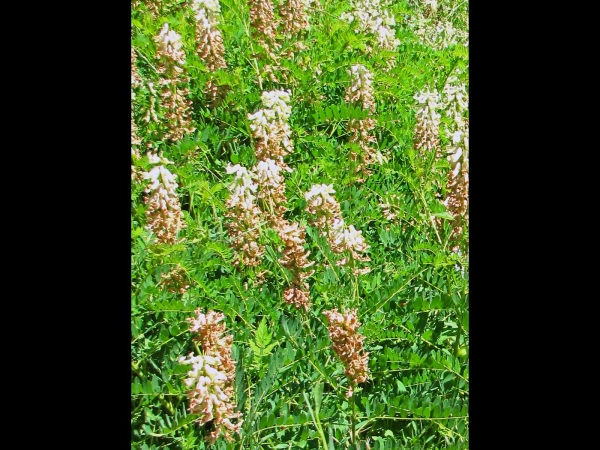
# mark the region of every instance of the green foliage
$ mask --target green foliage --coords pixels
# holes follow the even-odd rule
[[[280,59],[281,84],[265,76],[268,63],[251,33],[248,1],[221,0],[220,27],[228,67],[211,74],[196,52],[194,22],[187,1],[133,2],[131,42],[142,83],[133,89],[132,114],[140,144],[135,146],[140,156],[131,158],[135,170],[142,174],[152,167],[144,153],[147,145],[160,149],[177,181],[177,192],[186,225],[176,245],[157,244],[147,225],[145,194],[147,180],[133,176],[131,194],[131,355],[132,449],[204,449],[209,427],[196,424],[197,415],[190,414],[185,379],[190,366],[179,364],[179,358],[196,352],[188,319],[198,309],[224,312],[227,333],[233,336],[232,358],[236,361],[235,403],[244,416],[242,430],[233,443],[220,438],[212,449],[463,449],[469,447],[469,351],[468,229],[457,243],[450,244],[453,217],[443,204],[449,165],[445,158],[420,154],[414,148],[415,94],[428,85],[442,91],[447,79],[454,74],[468,87],[468,47],[459,43],[440,49],[425,45],[412,26],[415,17],[425,15],[422,2],[410,0],[391,2],[387,10],[395,16],[394,32],[401,43],[395,52],[379,49],[374,36],[356,32],[356,25],[339,19],[342,13],[351,10],[350,0],[314,2],[309,10],[310,29],[293,38],[278,37],[282,52],[294,48],[293,54]],[[225,223],[230,176],[224,170],[229,162],[249,168],[256,162],[248,115],[260,109],[263,90],[290,89],[292,112],[290,118],[294,150],[284,161],[294,170],[286,175],[287,218],[306,226],[306,244],[314,272],[309,281],[312,306],[307,313],[283,302],[282,293],[289,281],[289,272],[280,265],[282,240],[263,224],[259,243],[266,245],[266,254],[258,267],[237,266]],[[156,67],[154,38],[165,22],[183,38],[194,132],[175,144],[161,139],[161,122],[165,116],[154,93],[161,79]],[[335,265],[340,258],[310,221],[304,196],[313,184],[333,184],[346,223],[354,225],[367,241],[370,273],[356,276],[350,267]],[[371,376],[347,399],[348,382],[341,362],[333,352],[323,310],[357,308]],[[368,166],[372,173],[361,184],[351,157],[348,124],[353,119],[375,118],[374,146],[385,158],[385,162]],[[343,99],[350,82],[349,67],[361,63],[372,72],[376,107],[373,114]],[[429,22],[447,21],[468,34],[468,2],[440,0],[435,14],[427,11]],[[207,107],[204,91],[209,78],[229,88],[222,104],[212,109]],[[178,266],[188,286],[184,293],[169,291],[163,277]],[[449,143],[445,128],[449,119],[442,114],[441,143]],[[386,219],[380,204],[388,203],[396,219]],[[153,107],[159,122],[144,119]],[[452,245],[459,245],[463,253],[452,252]],[[304,44],[304,50],[293,47],[298,40]],[[160,5],[154,14],[150,4]]]

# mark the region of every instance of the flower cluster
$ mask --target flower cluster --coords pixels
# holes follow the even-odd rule
[[[258,162],[252,169],[251,174],[256,181],[258,187],[257,196],[258,204],[265,215],[267,223],[272,227],[276,229],[284,214],[287,210],[286,204],[287,200],[285,196],[285,182],[283,176],[280,174],[281,168],[273,159],[267,159]]]
[[[369,117],[364,119],[350,119],[348,126],[348,130],[350,134],[349,142],[357,144],[360,149],[360,153],[352,151],[350,155],[353,161],[358,161],[356,172],[361,172],[363,176],[368,176],[371,172],[365,167],[378,161],[376,155],[370,144],[377,141],[371,132],[375,129],[376,119]],[[352,77],[352,83],[346,90],[345,101],[373,113],[376,108],[372,83],[373,76],[362,64],[352,65],[348,72]]]
[[[329,320],[329,336],[332,341],[332,347],[335,353],[338,355],[345,367],[345,373],[349,381],[349,388],[347,394],[347,398],[351,397],[357,384],[367,381],[369,374],[368,362],[369,360],[368,352],[364,352],[363,345],[364,336],[356,332],[361,324],[357,318],[357,310],[355,309],[343,314],[336,309],[323,312]]]
[[[383,10],[389,6],[389,2],[385,0],[350,0],[351,10],[342,14],[341,19],[350,23],[355,22],[359,25],[354,31],[366,34],[372,34],[376,37],[379,48],[387,50],[395,50],[401,42],[395,38],[395,18],[389,11]]]
[[[440,106],[440,95],[435,88],[432,92],[427,88],[413,97],[419,103],[419,108],[416,113],[415,142],[415,149],[419,150],[422,154],[426,154],[430,151],[435,151],[437,155],[440,153],[439,136],[439,130],[441,115],[436,111]]]
[[[283,218],[277,229],[278,234],[283,241],[285,246],[282,252],[282,257],[279,261],[282,265],[292,273],[292,279],[289,285],[283,292],[283,297],[285,302],[298,308],[302,308],[307,312],[311,305],[309,290],[309,285],[305,280],[309,278],[314,272],[314,270],[306,270],[316,262],[307,260],[310,252],[304,249],[305,239],[305,228],[297,223],[291,223]]]
[[[393,193],[388,196],[388,198],[386,201],[382,201],[379,205],[382,210],[382,214],[385,219],[394,223],[396,223],[398,217],[397,208],[396,201],[398,200],[398,196]]]
[[[278,10],[278,12],[282,20],[281,27],[281,31],[283,35],[290,36],[298,33],[303,30],[307,30],[310,28],[308,15],[306,10],[309,7],[313,0],[283,0]]]
[[[193,0],[191,7],[196,23],[196,34],[197,52],[200,58],[205,64],[208,71],[213,72],[227,67],[224,57],[224,49],[222,35],[218,27],[219,23],[220,4],[218,0]],[[219,105],[226,95],[226,87],[217,85],[213,79],[209,79],[205,91],[209,107],[213,108]]]
[[[451,148],[453,152],[449,154],[448,159],[451,169],[448,175],[447,188],[447,195],[443,202],[447,209],[454,217],[453,226],[453,236],[457,237],[463,234],[463,224],[468,221],[468,198],[469,176],[469,144],[468,129],[465,131],[458,131],[454,133]]]
[[[443,202],[449,212],[454,216],[452,240],[456,242],[463,233],[464,224],[468,222],[468,197],[469,175],[469,135],[468,120],[464,118],[464,114],[468,109],[468,97],[465,84],[459,83],[457,75],[449,77],[443,90],[443,98],[442,105],[446,114],[451,120],[449,127],[445,133],[452,138],[450,145],[446,149],[447,157],[450,167],[446,189],[447,194]],[[458,246],[453,247],[457,250]]]
[[[442,96],[441,107],[445,110],[445,115],[452,119],[453,122],[457,128],[464,128],[464,114],[468,109],[468,94],[466,91],[466,85],[459,82],[457,75],[451,75],[447,80],[442,92]]]
[[[260,231],[260,210],[256,204],[256,198],[254,194],[257,190],[257,186],[247,169],[237,164],[233,166],[229,164],[226,169],[228,174],[235,174],[235,177],[229,186],[230,195],[226,202],[226,216],[229,220],[226,225],[230,234],[232,247],[238,252],[234,261],[234,265],[239,265],[240,261],[249,266],[254,266],[258,265],[265,250],[258,242]]]
[[[333,252],[338,254],[348,250],[353,261],[370,261],[370,257],[362,255],[369,247],[366,243],[362,235],[362,231],[358,230],[352,225],[347,226],[342,217],[339,203],[331,194],[336,193],[332,185],[320,184],[322,185],[313,185],[309,191],[304,194],[307,201],[306,211],[316,216],[316,219],[312,221],[312,224],[322,230],[321,235],[326,236]],[[351,261],[346,257],[343,258],[335,263],[341,266],[346,265]],[[355,269],[355,274],[363,274],[367,273],[371,270],[368,267],[360,270]]]
[[[288,121],[291,112],[289,91],[264,91],[261,97],[264,108],[248,116],[251,122],[250,126],[255,140],[255,156],[258,161],[252,170],[252,174],[258,185],[258,202],[269,226],[275,230],[284,243],[280,263],[292,273],[292,279],[283,294],[284,301],[306,311],[311,305],[309,297],[309,287],[305,280],[314,272],[305,270],[315,263],[308,261],[309,251],[304,250],[305,238],[305,229],[297,223],[293,223],[282,216],[287,211],[285,191],[285,181],[280,171],[292,171],[282,159],[294,149],[290,137],[291,132]]]
[[[253,114],[248,115],[255,145],[255,155],[258,162],[252,169],[253,176],[258,182],[258,196],[259,204],[267,216],[267,220],[270,226],[277,229],[283,214],[287,209],[286,204],[284,177],[279,173],[283,170],[292,172],[282,158],[294,150],[290,136],[291,132],[288,120],[291,113],[290,100],[290,95],[288,91],[275,90],[262,92],[261,99],[264,107]]]
[[[273,90],[275,91],[266,91],[260,96],[264,107],[253,114],[249,114],[250,125],[255,143],[255,153],[257,161],[262,161],[269,158],[274,160],[283,169],[287,170],[287,166],[283,160],[284,156],[293,151],[292,143],[290,138],[291,130],[288,121],[291,111],[289,104],[290,100],[290,95],[289,91]]]
[[[161,284],[164,285],[168,292],[181,294],[181,295],[185,294],[189,286],[187,283],[187,277],[185,269],[178,263],[170,268],[168,272],[161,274]]]
[[[169,29],[169,24],[165,23],[159,34],[155,38],[157,48],[156,55],[158,73],[162,75],[160,81],[161,89],[161,105],[164,111],[164,117],[167,123],[168,130],[165,136],[168,140],[175,141],[182,139],[183,135],[194,131],[189,114],[191,103],[187,98],[189,91],[186,86],[190,79],[185,74],[184,67],[186,59],[185,54],[182,48],[181,36],[175,32]]]
[[[148,194],[145,200],[147,205],[147,209],[146,214],[148,223],[147,227],[153,231],[156,236],[157,243],[174,244],[177,242],[177,237],[180,230],[186,227],[181,210],[180,202],[176,192],[177,184],[175,180],[176,176],[171,173],[163,164],[173,164],[173,162],[149,152],[148,157],[149,162],[156,165],[149,172],[144,173],[144,179],[149,180],[149,184],[145,191]]]
[[[335,191],[332,184],[322,184],[318,185],[313,185],[309,191],[304,194],[307,201],[306,211],[316,216],[311,223],[322,231],[321,235],[325,236],[329,235],[329,231],[334,227],[334,223],[341,218],[341,212],[339,204],[333,195]]]
[[[197,308],[197,317],[186,319],[191,323],[190,331],[199,334],[195,339],[201,344],[203,354],[195,355],[191,352],[188,358],[180,357],[179,363],[193,365],[189,372],[185,384],[193,389],[187,394],[190,400],[189,409],[190,413],[200,415],[198,421],[201,425],[213,420],[213,429],[205,439],[212,445],[221,435],[228,441],[234,441],[232,434],[240,432],[243,421],[241,412],[235,411],[236,405],[234,401],[235,362],[231,356],[232,335],[223,336],[226,328],[225,323],[220,323],[224,318],[224,314],[210,311],[205,315]]]
[[[138,87],[142,84],[142,80],[137,69],[136,64],[136,54],[133,47],[131,49],[131,98],[132,102],[134,101],[136,97],[135,93],[133,89]],[[131,134],[132,156],[139,158],[140,156],[138,150],[134,146],[140,145],[141,141],[137,136],[137,127],[134,119],[133,104],[132,103],[131,108]],[[134,176],[134,166],[132,166],[132,176]]]
[[[278,50],[281,46],[276,41],[278,24],[275,18],[273,4],[271,0],[249,0],[250,10],[249,8],[250,21],[250,25],[252,29],[252,36],[262,48],[263,47],[267,54],[273,61],[277,61],[277,56],[274,52]]]
[[[421,43],[434,49],[441,50],[449,46],[458,44],[468,46],[468,28],[466,31],[455,27],[452,22],[444,19],[452,15],[453,19],[463,23],[468,27],[468,13],[456,11],[454,3],[450,1],[451,5],[443,4],[438,4],[438,0],[421,0],[413,5],[413,13],[406,17],[406,25],[420,39]]]

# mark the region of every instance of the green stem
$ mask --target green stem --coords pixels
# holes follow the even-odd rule
[[[352,410],[351,425],[352,429],[351,438],[352,443],[356,443],[356,409],[354,393],[353,394],[350,398],[351,400]]]

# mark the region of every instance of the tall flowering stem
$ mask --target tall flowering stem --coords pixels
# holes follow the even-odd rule
[[[352,406],[352,413],[351,420],[352,432],[351,436],[354,443],[357,439],[356,426],[357,419],[356,414],[355,400],[353,395],[354,391],[358,384],[366,382],[370,374],[368,366],[369,356],[368,352],[364,351],[363,344],[364,336],[358,333],[357,331],[361,324],[357,318],[357,309],[353,309],[343,314],[335,308],[322,313],[327,317],[329,324],[329,336],[332,342],[332,348],[342,362],[345,367],[344,372],[348,380],[348,390],[345,397],[349,398]]]
[[[260,98],[264,107],[253,114],[249,114],[250,127],[255,144],[255,156],[258,161],[264,161],[268,159],[273,159],[283,170],[291,171],[282,158],[293,151],[293,145],[291,139],[291,130],[288,121],[291,113],[290,100],[290,92],[283,90],[274,90],[272,91],[264,91]]]
[[[312,304],[310,300],[309,286],[306,281],[314,272],[314,270],[306,270],[316,262],[307,260],[311,252],[304,249],[306,228],[297,223],[292,223],[283,219],[278,226],[277,231],[284,244],[283,255],[279,262],[292,273],[292,279],[290,283],[283,293],[283,298],[285,302],[292,305],[298,309],[302,308],[307,312]]]
[[[321,230],[321,235],[326,236],[333,252],[338,253],[348,252],[351,258],[345,257],[335,263],[341,266],[347,265],[352,261],[361,261],[365,262],[371,259],[363,253],[369,248],[362,235],[362,231],[358,230],[352,225],[346,225],[342,216],[339,204],[333,195],[335,192],[332,185],[320,184],[322,185],[313,185],[309,191],[304,194],[307,201],[306,211],[317,217],[311,223]],[[353,268],[355,275],[368,273],[371,269],[366,267],[362,269]]]
[[[278,22],[275,18],[273,2],[270,0],[248,0],[250,6],[249,13],[250,17],[251,35],[273,61],[277,61],[277,55],[274,53],[281,47],[276,41]]]
[[[468,120],[464,116],[468,109],[468,97],[465,84],[459,82],[455,75],[448,78],[443,90],[443,99],[442,103],[446,116],[451,119],[450,125],[446,132],[451,138],[451,142],[446,149],[447,159],[450,164],[446,188],[446,196],[443,203],[454,218],[452,225],[452,235],[453,251],[458,252],[460,248],[458,244],[459,238],[464,235],[464,228],[468,221],[469,156],[469,133]],[[463,248],[463,253],[467,254],[469,249]]]
[[[417,93],[413,98],[418,102],[418,108],[416,114],[415,139],[414,142],[415,149],[419,151],[421,155],[428,155],[430,151],[436,152],[437,157],[441,156],[439,132],[441,114],[437,111],[440,106],[441,97],[435,88],[432,92],[427,88]]]
[[[224,335],[226,328],[225,323],[219,323],[225,318],[221,312],[209,311],[205,314],[199,309],[195,309],[196,317],[188,318],[190,325],[190,331],[198,335],[193,339],[200,344],[201,353],[196,355],[190,353],[188,357],[181,357],[178,362],[192,365],[192,369],[188,373],[184,383],[192,389],[188,392],[190,414],[199,414],[198,423],[203,424],[213,420],[213,429],[205,440],[213,445],[221,435],[229,442],[234,441],[233,433],[240,433],[243,421],[241,412],[236,411],[236,405],[233,399],[234,395],[235,368],[236,363],[231,356],[232,335]]]
[[[468,129],[464,131],[456,131],[452,137],[452,141],[451,152],[448,157],[451,169],[448,175],[447,188],[447,193],[443,203],[454,218],[452,224],[453,228],[451,242],[455,243],[453,250],[457,252],[461,247],[457,244],[458,238],[464,234],[464,227],[468,222],[469,218],[468,213],[469,162],[468,156],[469,152],[469,144]],[[468,249],[463,249],[466,254]]]
[[[367,177],[371,172],[365,167],[377,161],[374,151],[370,144],[377,141],[371,132],[375,129],[376,119],[369,117],[364,119],[350,119],[348,126],[348,130],[350,134],[349,142],[354,143],[360,148],[360,153],[351,152],[351,160],[359,162],[355,170]],[[348,72],[352,78],[352,83],[346,90],[345,101],[357,106],[374,114],[376,108],[372,83],[373,76],[362,64],[352,65]]]
[[[186,227],[186,225],[182,214],[180,202],[176,192],[178,186],[176,180],[176,175],[172,174],[165,166],[165,164],[173,164],[173,162],[148,152],[148,158],[150,163],[155,165],[149,172],[144,173],[144,179],[149,180],[149,184],[145,191],[147,195],[145,200],[147,207],[146,213],[148,223],[147,227],[154,232],[156,242],[166,244],[174,244],[178,242],[178,234],[180,230]]]
[[[401,42],[395,38],[395,19],[393,15],[385,9],[391,4],[388,0],[350,0],[351,11],[343,13],[340,18],[345,21],[358,24],[354,32],[373,36],[375,37],[378,48],[386,50],[395,51]],[[395,58],[388,58],[387,64],[384,70],[389,70],[395,66]],[[372,48],[367,48],[368,53],[372,51]]]
[[[253,177],[258,183],[258,202],[269,226],[275,230],[284,243],[280,264],[291,272],[293,278],[283,293],[283,299],[287,303],[307,311],[311,305],[308,284],[306,280],[314,271],[307,269],[315,263],[308,260],[310,252],[304,249],[305,239],[305,229],[300,224],[288,221],[283,215],[287,210],[287,199],[285,195],[285,181],[281,173],[283,171],[292,172],[291,168],[284,162],[283,157],[293,151],[291,132],[288,121],[291,112],[289,91],[264,91],[261,97],[264,108],[248,116],[255,143],[255,155],[258,162],[252,169]]]
[[[352,396],[357,385],[366,381],[369,377],[368,360],[369,362],[368,352],[364,352],[363,345],[364,336],[358,333],[357,331],[361,324],[357,318],[357,309],[353,309],[343,314],[335,308],[322,313],[327,317],[329,324],[329,336],[332,341],[332,348],[345,366],[344,372],[348,379],[349,383],[349,388],[346,395],[348,398]]]
[[[205,63],[207,70],[211,73],[217,70],[226,68],[227,64],[224,58],[224,50],[223,41],[220,29],[218,27],[219,23],[220,5],[219,0],[193,0],[191,6],[194,16],[196,27],[196,35],[197,53],[201,60]],[[226,88],[217,84],[212,78],[209,78],[205,91],[208,101],[208,106],[213,108],[219,105],[226,95]]]
[[[131,46],[131,124],[131,150],[132,158],[139,158],[140,156],[137,146],[142,142],[137,135],[137,128],[134,117],[133,101],[137,98],[133,88],[137,88],[142,84],[142,80],[137,69],[136,62],[137,57],[134,48]],[[138,169],[132,164],[131,168],[133,180],[138,180],[142,177]]]
[[[310,28],[309,22],[309,18],[307,11],[313,0],[283,0],[278,10],[279,15],[282,19],[280,25],[282,34],[286,35],[288,37]]]
[[[166,139],[174,142],[183,138],[184,134],[194,132],[190,117],[191,101],[187,99],[189,92],[187,85],[189,81],[184,68],[186,60],[185,53],[182,48],[181,36],[175,32],[169,29],[169,24],[165,23],[159,34],[155,37],[156,47],[157,71],[161,76],[160,80],[161,92],[161,105],[167,125]]]
[[[237,252],[233,265],[238,265],[242,262],[249,266],[259,265],[265,250],[258,242],[260,234],[260,218],[261,212],[256,203],[255,193],[258,188],[247,169],[237,164],[233,166],[229,164],[226,169],[228,174],[236,174],[229,186],[230,195],[226,202],[226,211],[225,216],[229,219],[226,224],[231,238],[231,245]]]

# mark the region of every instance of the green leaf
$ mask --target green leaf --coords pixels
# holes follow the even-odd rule
[[[452,214],[446,211],[442,212],[432,214],[437,217],[445,219],[452,220],[454,219],[454,215],[453,217]]]
[[[160,340],[164,343],[168,341],[170,337],[170,334],[168,330],[163,326],[161,326],[160,337],[159,335]]]
[[[267,325],[266,317],[263,317],[259,325],[256,330],[255,335],[255,339],[257,347],[265,348],[271,343],[272,337]]]
[[[316,414],[318,414],[320,410],[321,405],[324,386],[324,382],[317,382],[313,389],[313,394],[315,398],[315,408]]]
[[[407,390],[404,384],[398,379],[397,378],[396,382],[398,389],[400,393],[406,393],[407,391]]]

